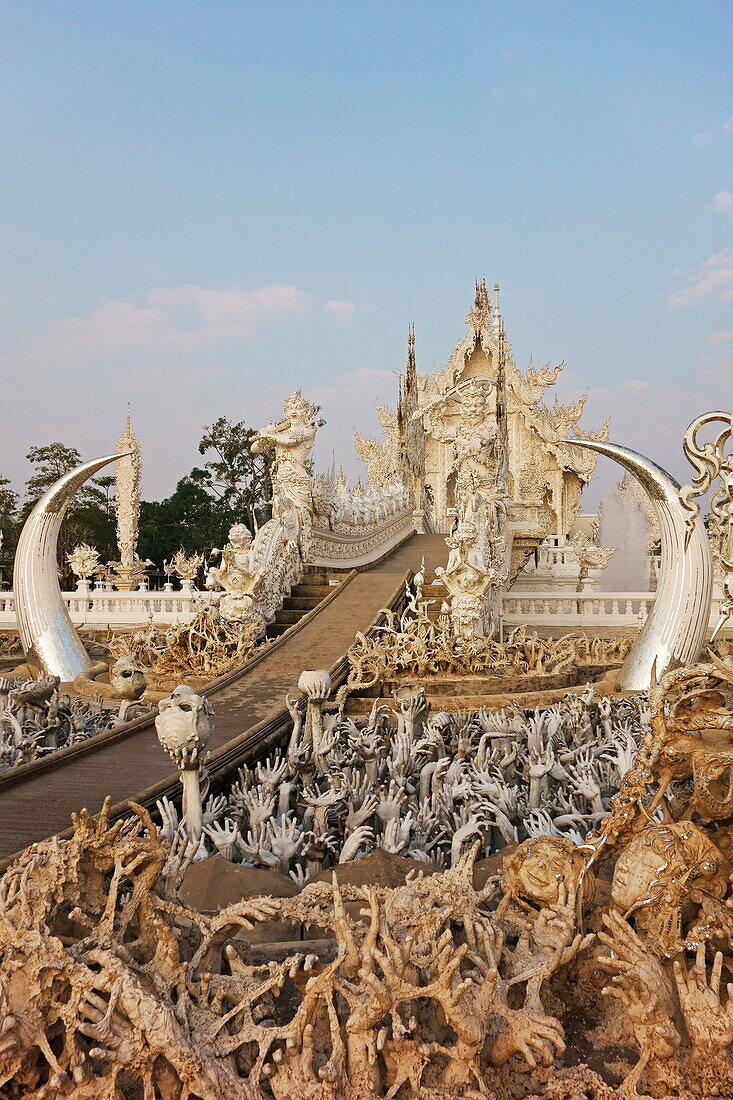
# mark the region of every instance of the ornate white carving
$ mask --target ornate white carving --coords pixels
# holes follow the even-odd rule
[[[490,300],[484,279],[477,284],[474,306],[465,319],[470,329],[454,350],[445,369],[425,377],[417,374],[414,362],[414,337],[411,331],[407,373],[400,381],[400,405],[395,420],[400,446],[401,476],[415,496],[415,507],[426,512],[427,529],[448,532],[466,482],[476,475],[487,484],[486,469],[494,463],[492,429],[496,424],[497,401],[503,401],[506,418],[506,475],[509,517],[515,535],[539,541],[552,532],[564,540],[570,533],[579,508],[580,494],[596,465],[593,452],[564,441],[570,437],[608,439],[608,424],[595,433],[584,433],[579,426],[586,394],[566,407],[555,401],[550,408],[542,402],[547,389],[556,382],[564,365],[519,370],[514,362],[497,307]],[[367,460],[371,483],[382,477],[394,453],[394,430],[383,421],[388,430],[384,444],[358,439],[357,451]]]
[[[301,523],[309,527],[312,507],[311,479],[307,467],[318,429],[320,408],[310,403],[297,391],[285,400],[283,405],[284,419],[277,423],[271,422],[257,434],[251,448],[254,453],[263,453],[269,450],[275,451],[272,477],[273,487],[273,516],[285,516],[293,510],[299,514]]]
[[[176,553],[171,562],[172,571],[177,575],[186,586],[190,587],[203,563],[204,559],[202,554],[194,554],[188,555],[185,550],[181,548]]]
[[[100,564],[100,558],[97,550],[84,542],[76,546],[66,559],[74,574],[79,580],[79,587],[88,586],[88,582],[91,577],[98,575],[104,569]]]
[[[454,633],[459,637],[469,638],[477,634],[485,634],[486,630],[482,630],[486,597],[495,577],[495,570],[487,567],[483,554],[478,546],[479,532],[472,522],[463,522],[458,524],[455,532],[446,539],[450,551],[446,568],[438,567],[436,574],[448,591],[450,598],[450,616]]]
[[[242,621],[253,614],[254,609],[255,595],[264,578],[263,573],[254,569],[254,547],[251,534],[244,524],[236,524],[230,528],[228,541],[223,550],[213,549],[212,555],[221,556],[221,563],[219,567],[210,567],[206,579],[206,587],[210,589],[223,588],[226,594],[219,601],[219,611],[222,617],[229,621]]]
[[[117,538],[120,560],[109,564],[111,579],[120,591],[131,591],[144,581],[146,569],[152,562],[142,562],[137,555],[141,474],[142,468],[140,443],[132,431],[129,410],[126,426],[116,445],[116,452],[121,455],[116,464],[116,480]]]
[[[606,568],[616,548],[606,548],[600,546],[586,535],[581,533],[572,537],[569,541],[579,565],[579,574],[577,586],[577,590],[581,591],[591,569],[600,570]]]

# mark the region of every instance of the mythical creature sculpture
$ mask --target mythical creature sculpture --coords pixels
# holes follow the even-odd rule
[[[219,601],[219,612],[227,621],[241,621],[251,616],[253,612],[255,597],[264,578],[264,573],[255,569],[252,536],[246,525],[236,524],[230,528],[227,545],[222,550],[212,549],[212,556],[221,556],[221,563],[218,567],[210,566],[206,579],[206,587],[210,589],[223,588],[225,593]]]
[[[175,553],[171,562],[172,570],[180,579],[184,587],[190,589],[197,576],[200,569],[203,563],[204,559],[202,554],[189,554],[182,548]]]
[[[146,690],[147,683],[144,671],[138,665],[130,656],[126,655],[119,658],[112,667],[110,671],[110,683],[122,702],[118,717],[123,720],[131,703],[138,701]]]
[[[172,692],[171,696],[161,701],[155,723],[159,740],[164,750],[175,762],[179,770],[183,791],[183,816],[188,837],[195,843],[199,840],[203,827],[200,780],[200,770],[204,762],[204,753],[213,729],[211,717],[213,709],[206,697],[198,694],[186,685],[181,685]]]
[[[447,566],[436,569],[436,575],[448,591],[450,599],[450,615],[455,633],[460,637],[469,638],[477,633],[487,633],[482,630],[486,595],[495,578],[495,570],[488,568],[478,545],[478,530],[472,522],[464,521],[459,523],[455,531],[445,539],[450,549]]]
[[[385,440],[381,442],[372,438],[366,438],[354,427],[354,445],[356,452],[366,464],[369,490],[378,492],[397,480],[401,482],[399,432],[396,414],[379,403],[377,409],[380,423],[386,434]]]
[[[602,547],[586,535],[581,533],[570,538],[569,543],[575,553],[579,568],[579,573],[577,585],[577,591],[582,591],[585,582],[591,569],[602,569],[606,567],[616,549]]]

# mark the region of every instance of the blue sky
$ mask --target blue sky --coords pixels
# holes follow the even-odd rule
[[[392,401],[410,320],[416,322],[418,367],[442,366],[461,334],[476,275],[501,283],[504,316],[518,363],[566,360],[559,398],[589,389],[586,425],[612,415],[612,438],[646,452],[681,476],[680,438],[692,415],[709,407],[731,408],[733,359],[733,8],[730,3],[309,3],[1,3],[0,349],[5,393],[0,472],[22,483],[28,446],[59,438],[92,457],[105,451],[121,431],[128,399],[144,449],[146,494],[165,495],[195,462],[201,427],[220,414],[261,424],[296,385],[321,402],[326,418],[317,456],[324,465],[334,451],[352,472],[350,425],[372,431],[374,399]]]

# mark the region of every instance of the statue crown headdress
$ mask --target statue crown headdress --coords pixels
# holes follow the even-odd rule
[[[286,398],[283,404],[283,409],[286,416],[291,418],[298,419],[311,420],[315,419],[319,411],[319,407],[313,404],[303,397],[302,392],[299,390]]]

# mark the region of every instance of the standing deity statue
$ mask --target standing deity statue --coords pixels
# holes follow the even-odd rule
[[[284,419],[278,423],[270,423],[257,434],[250,449],[256,454],[274,449],[273,482],[273,516],[279,516],[293,509],[298,513],[302,522],[310,522],[312,507],[311,479],[307,466],[319,425],[320,408],[310,403],[298,391],[285,400],[283,407]]]
[[[479,533],[474,523],[460,521],[455,530],[446,540],[450,550],[446,568],[438,567],[435,574],[448,590],[450,615],[453,632],[460,637],[471,638],[480,630],[486,609],[485,602],[488,592],[496,577],[496,571],[488,566],[478,543]]]
[[[498,436],[498,426],[496,420],[490,416],[485,388],[476,384],[470,385],[470,379],[462,394],[461,408],[462,416],[460,426],[456,429],[453,441],[454,447],[454,459],[453,468],[457,476],[457,486],[461,479],[470,476],[480,483],[494,481],[496,477],[495,460],[496,444]]]
[[[471,637],[497,619],[496,591],[506,578],[504,528],[507,511],[505,479],[503,475],[500,428],[490,396],[497,386],[492,380],[468,378],[421,407],[419,414],[434,438],[450,448],[448,478],[452,481],[454,505],[447,513],[455,517],[455,528],[446,540],[450,550],[447,568],[436,571],[450,593],[449,611],[453,632],[460,637]]]

